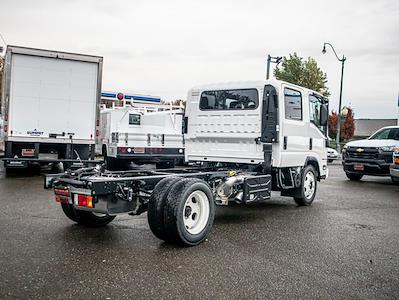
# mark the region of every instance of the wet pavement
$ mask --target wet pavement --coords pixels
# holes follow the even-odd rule
[[[149,229],[145,214],[137,217],[119,216],[108,227],[96,229],[85,228],[74,224],[64,216],[58,204],[54,202],[52,192],[43,189],[43,179],[37,172],[7,176],[0,167],[0,298],[44,298],[56,299],[75,298],[84,299],[201,298],[234,299],[241,298],[322,298],[393,299],[399,297],[399,187],[392,184],[389,178],[367,177],[360,182],[350,182],[346,178],[338,162],[330,166],[330,178],[319,185],[318,195],[312,207],[296,207],[293,200],[277,196],[267,204],[249,207],[218,207],[213,229],[206,242],[196,247],[184,248],[168,245],[154,237]]]

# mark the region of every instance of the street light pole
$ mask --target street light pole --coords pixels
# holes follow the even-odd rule
[[[340,91],[339,100],[338,112],[337,121],[336,143],[336,146],[338,153],[341,153],[340,139],[341,121],[341,114],[342,98],[343,84],[344,64],[347,58],[343,55],[341,59],[338,56],[333,46],[329,43],[324,43],[322,53],[325,54],[326,52],[326,45],[330,46],[334,53],[336,57],[341,63],[342,66],[341,71]]]
[[[270,64],[272,63],[276,63],[277,65],[281,62],[282,58],[283,57],[273,57],[270,55],[268,55],[267,62],[267,66],[266,79],[269,79],[270,77]]]

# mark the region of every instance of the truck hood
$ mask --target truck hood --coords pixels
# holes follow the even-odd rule
[[[349,147],[382,147],[399,146],[399,141],[390,139],[373,139],[371,140],[367,139],[363,139],[365,140],[360,140],[349,142],[346,145]]]

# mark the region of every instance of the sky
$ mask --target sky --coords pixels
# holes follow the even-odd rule
[[[188,90],[195,85],[230,81],[265,80],[267,55],[284,56],[294,52],[304,58],[313,57],[328,77],[328,86],[331,92],[330,110],[337,110],[338,104],[341,69],[340,63],[328,47],[326,55],[321,52],[324,42],[331,42],[340,57],[346,56],[343,91],[343,104],[353,107],[356,118],[398,118],[399,76],[399,0],[360,0],[310,1],[281,0],[277,1],[261,0],[203,0],[199,1],[183,0],[115,0],[111,1],[101,0],[0,0],[0,31],[7,44],[104,56],[103,90],[120,91],[160,96],[165,100],[185,99]]]

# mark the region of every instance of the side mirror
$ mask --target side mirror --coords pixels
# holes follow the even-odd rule
[[[327,104],[323,104],[321,105],[320,114],[320,126],[327,126],[328,122],[328,106]]]

